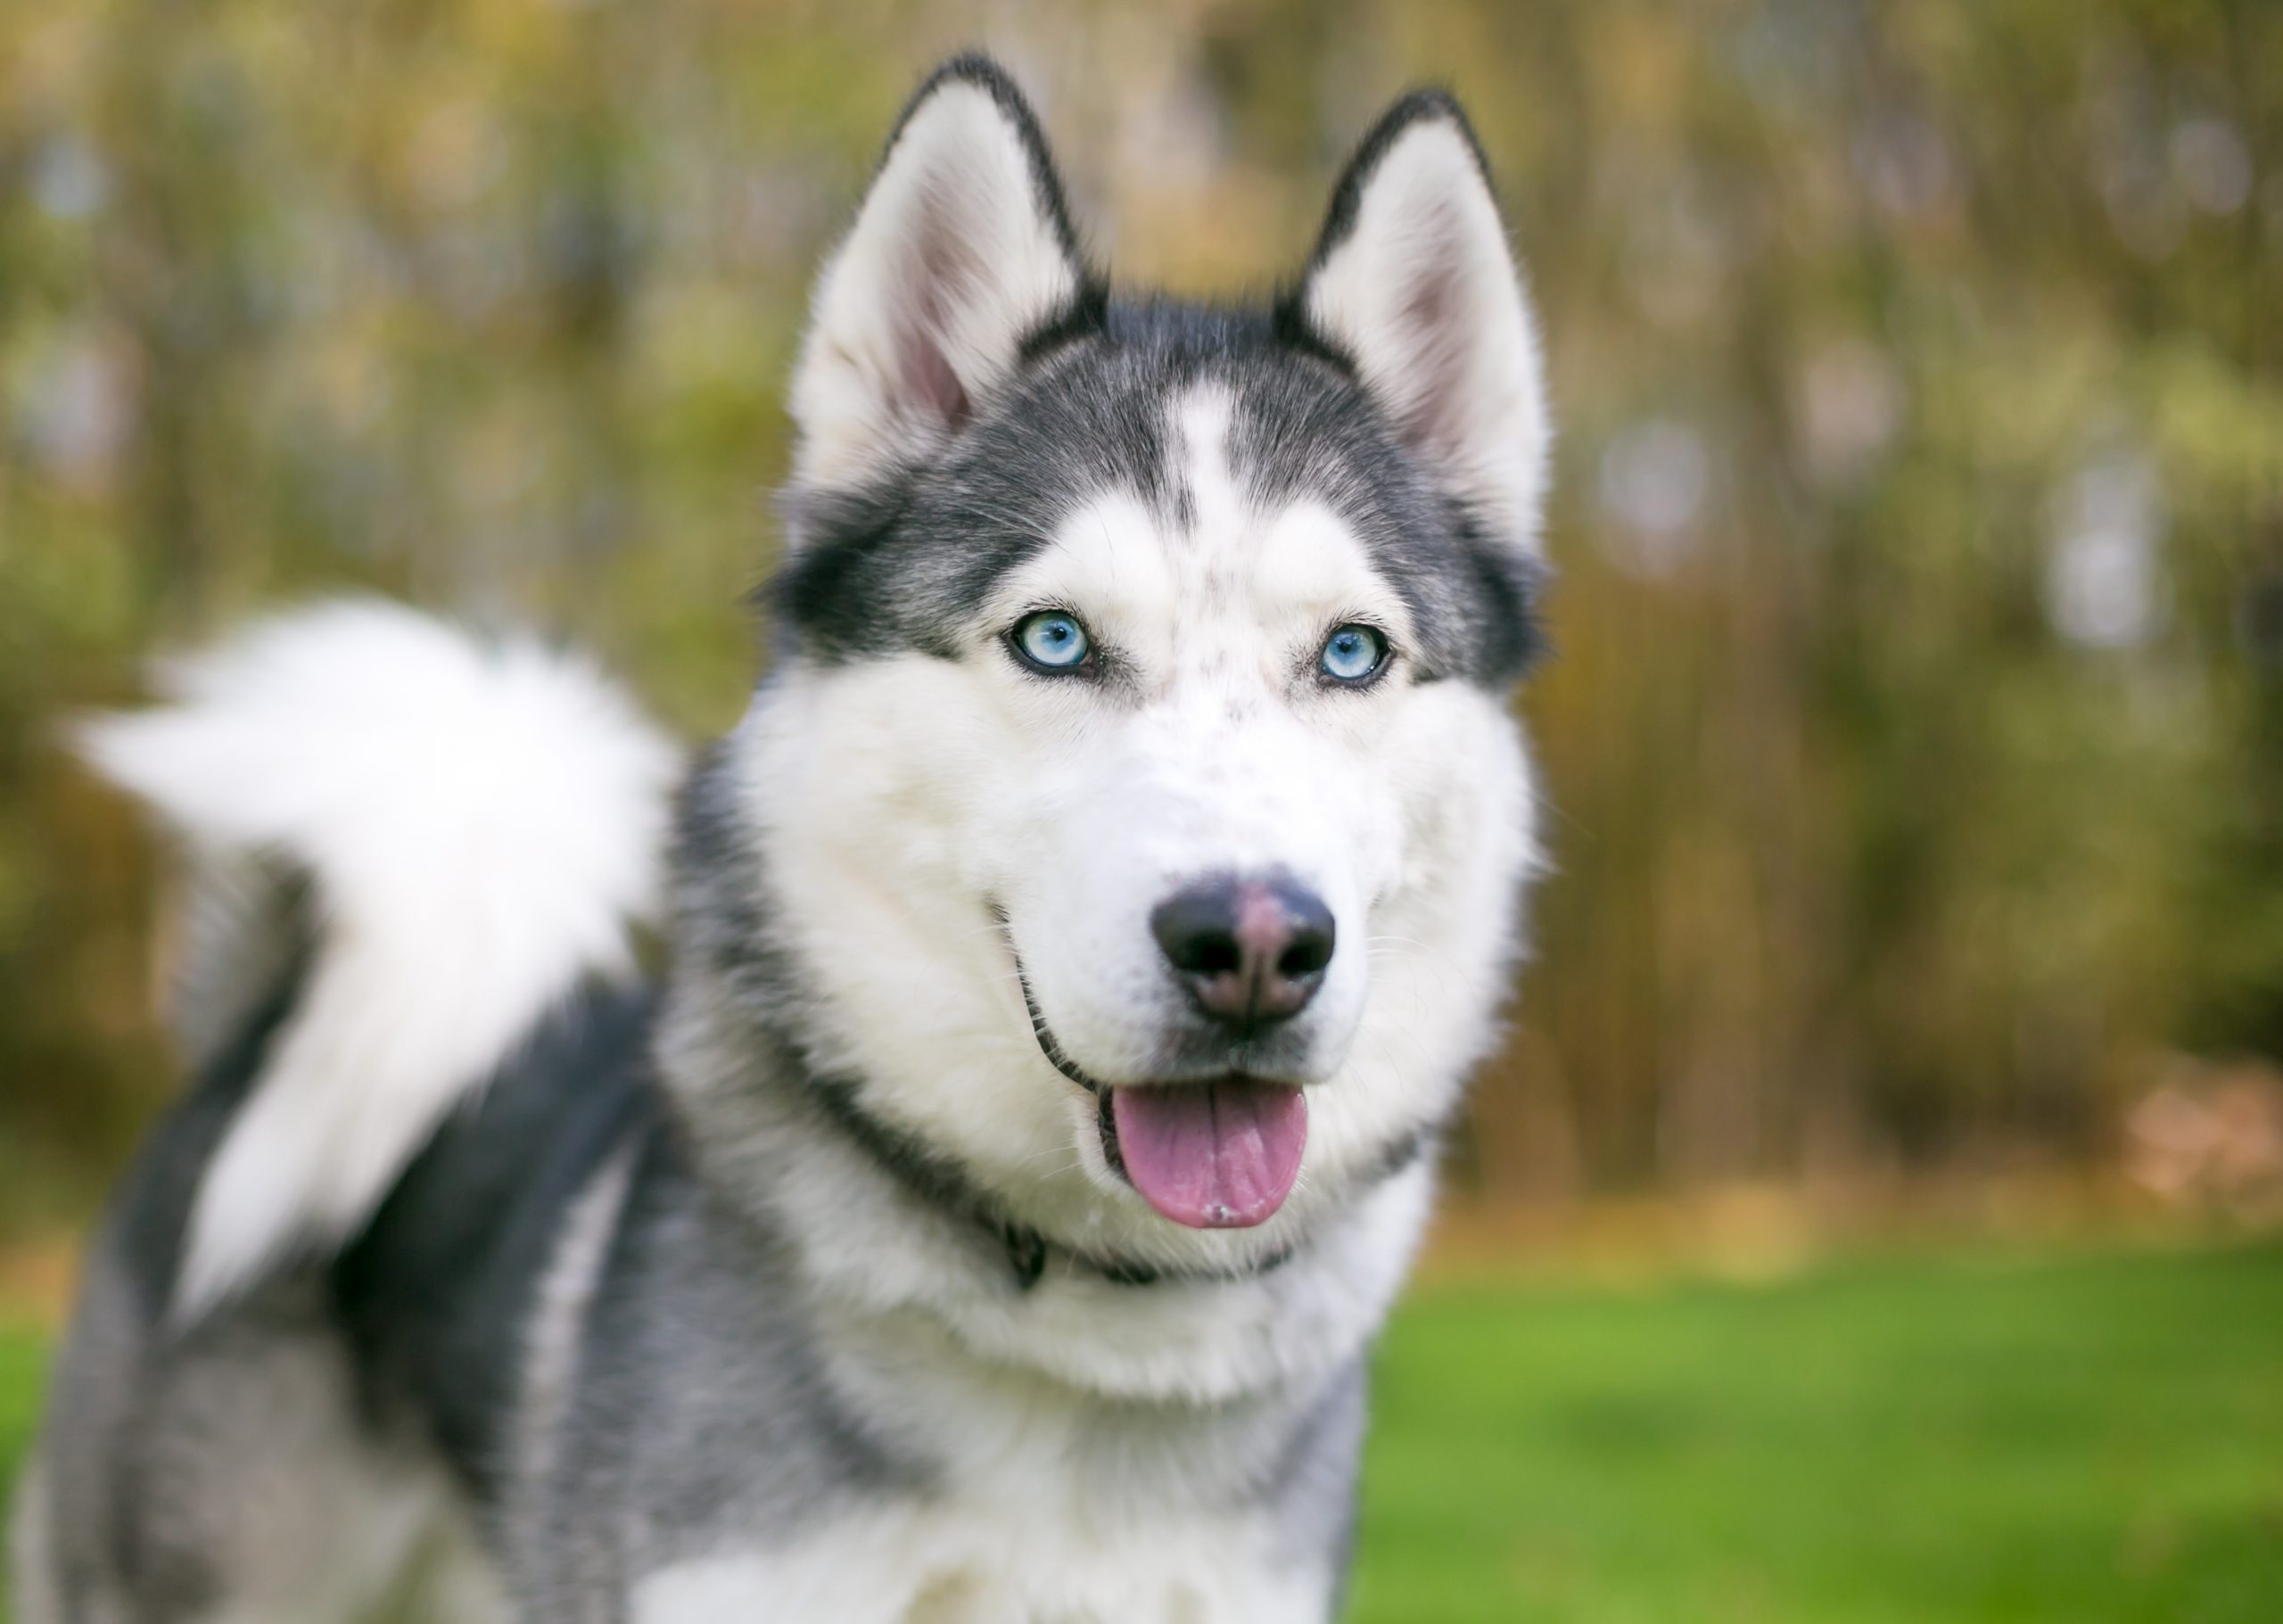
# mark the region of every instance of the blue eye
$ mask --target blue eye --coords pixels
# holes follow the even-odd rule
[[[1389,652],[1385,637],[1374,628],[1359,624],[1346,624],[1335,629],[1324,643],[1318,662],[1323,673],[1343,683],[1359,683],[1379,672]]]
[[[1017,650],[1033,666],[1045,672],[1068,672],[1082,666],[1091,654],[1091,639],[1076,617],[1063,611],[1047,610],[1030,614],[1017,623],[1010,635]]]

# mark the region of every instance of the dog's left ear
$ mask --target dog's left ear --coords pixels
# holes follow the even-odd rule
[[[1534,551],[1550,434],[1538,343],[1523,287],[1471,129],[1457,103],[1446,94],[1427,90],[1398,101],[1367,136],[1339,181],[1315,251],[1290,308],[1307,331],[1352,360],[1365,386],[1443,490],[1503,541]]]
[[[1003,70],[985,57],[966,55],[944,64],[916,92],[897,126],[852,231],[821,275],[791,399],[800,433],[794,482],[805,490],[847,487],[882,469],[926,458],[959,429],[1017,367],[1025,339],[1069,309],[1086,284],[1058,177],[1031,110]]]

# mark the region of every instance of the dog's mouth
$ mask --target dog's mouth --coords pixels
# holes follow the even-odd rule
[[[1282,1208],[1296,1183],[1307,1135],[1307,1108],[1299,1086],[1236,1072],[1196,1081],[1110,1085],[1092,1077],[1072,1060],[1055,1038],[1008,934],[1031,1026],[1043,1054],[1062,1075],[1095,1094],[1099,1104],[1097,1117],[1105,1158],[1160,1216],[1192,1229],[1248,1228],[1265,1223]]]
[[[1199,1083],[1112,1087],[1104,1092],[1101,1113],[1105,1153],[1157,1212],[1175,1222],[1195,1229],[1253,1227],[1279,1211],[1294,1186],[1306,1144],[1308,1110],[1298,1086],[1233,1074]]]

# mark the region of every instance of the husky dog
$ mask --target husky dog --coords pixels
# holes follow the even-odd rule
[[[1529,769],[1504,694],[1529,658],[1547,427],[1537,339],[1475,139],[1447,96],[1401,100],[1362,144],[1302,275],[1269,309],[1223,309],[1110,293],[1083,258],[1034,114],[998,68],[960,58],[919,89],[820,288],[793,394],[800,435],[771,669],[738,730],[688,764],[589,668],[530,643],[484,641],[374,603],[305,611],[169,673],[171,705],[90,725],[91,754],[162,811],[198,859],[178,1003],[196,1081],[155,1132],[97,1242],[13,1523],[20,1624],[295,1624],[375,1617],[645,1624],[756,1620],[1326,1620],[1339,1608],[1364,1410],[1364,1362],[1429,1211],[1434,1151],[1507,986],[1535,829]],[[655,991],[637,972],[634,933],[656,919],[670,967]]]

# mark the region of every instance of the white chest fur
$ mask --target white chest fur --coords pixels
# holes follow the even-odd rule
[[[1000,1508],[953,1503],[865,1510],[812,1532],[786,1550],[722,1555],[662,1569],[638,1586],[631,1614],[636,1624],[711,1624],[761,1619],[832,1620],[837,1624],[1319,1624],[1330,1615],[1332,1575],[1277,1562],[1273,1531],[1263,1518],[1199,1515],[1110,1528],[1089,1525],[1078,1516],[1018,1516]]]

